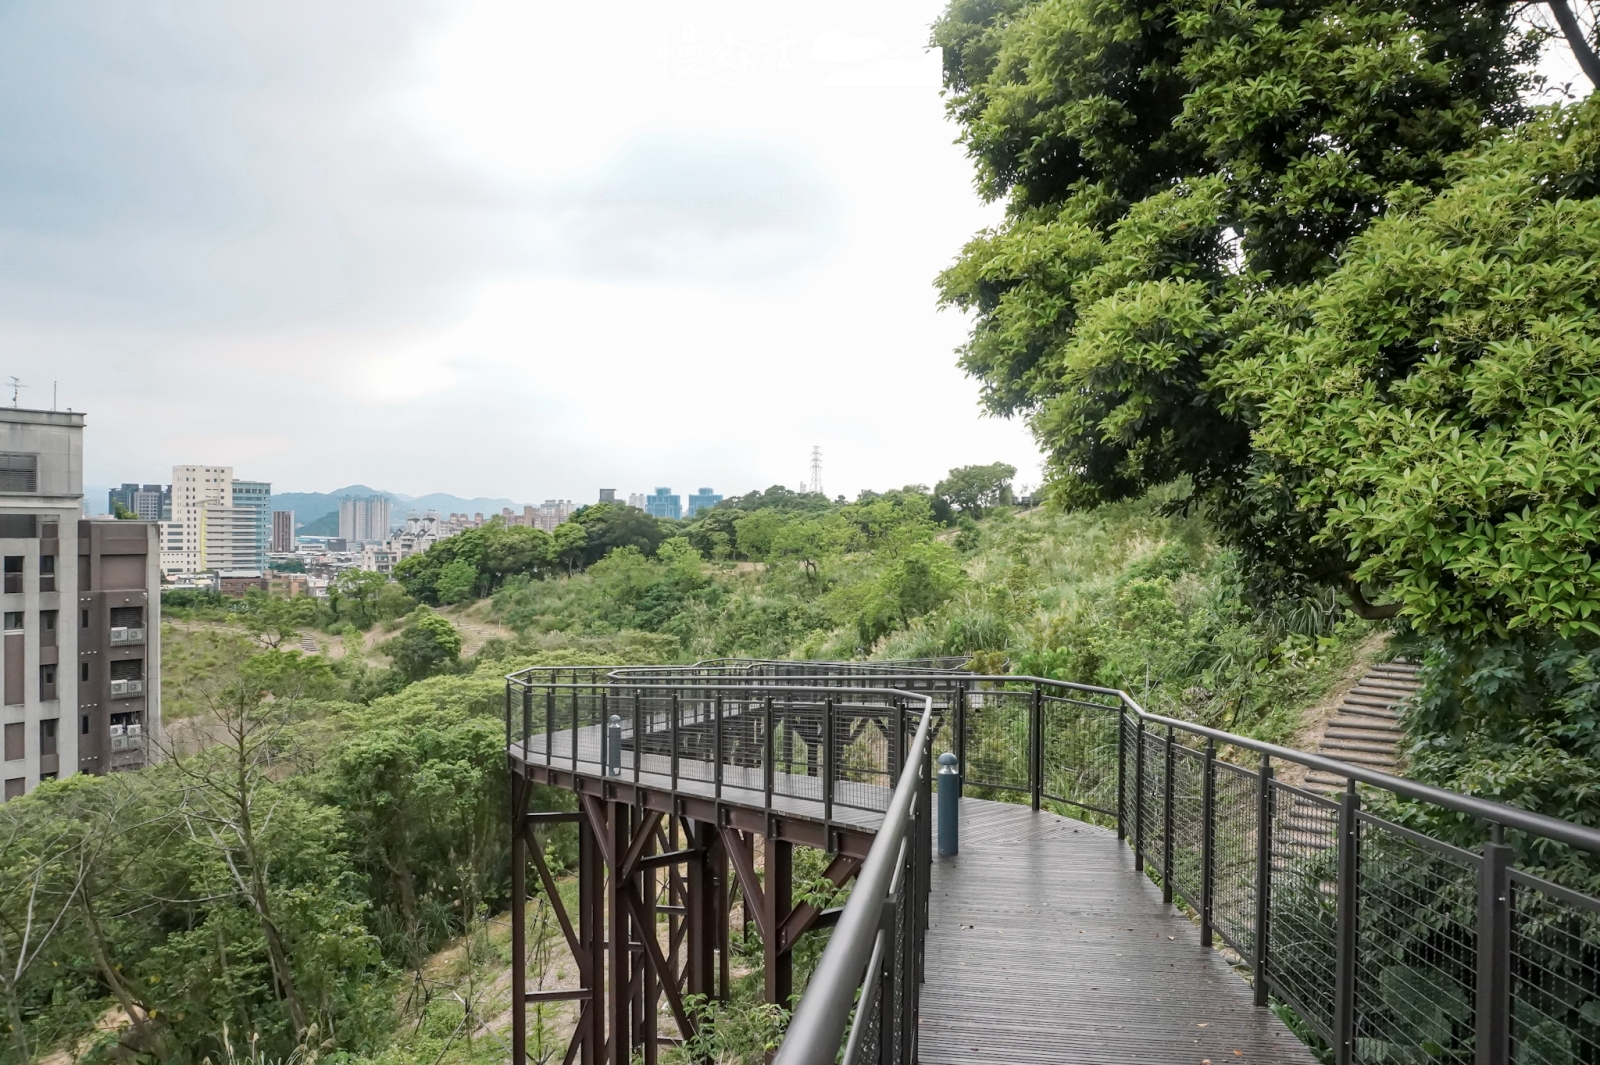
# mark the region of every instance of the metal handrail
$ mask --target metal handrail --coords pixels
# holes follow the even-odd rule
[[[924,711],[887,811],[839,921],[797,1007],[774,1061],[774,1065],[822,1065],[834,1062],[877,940],[884,906],[897,869],[901,850],[910,830],[912,808],[924,781],[933,715],[932,697],[924,696]]]

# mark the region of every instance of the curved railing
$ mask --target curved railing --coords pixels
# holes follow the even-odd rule
[[[979,675],[891,663],[786,663],[780,672],[762,663],[708,662],[726,687],[891,688],[928,699],[928,744],[954,750],[967,793],[1049,807],[1116,830],[1167,899],[1188,907],[1208,944],[1220,940],[1254,984],[1257,1005],[1284,1002],[1339,1063],[1460,1062],[1572,1065],[1600,1062],[1600,900],[1591,893],[1600,835],[1595,829],[1146,711],[1123,691],[1041,678]],[[853,1008],[858,1019],[844,1059],[852,1062],[870,1036],[876,1060],[910,1063],[915,1048],[915,1009],[883,1011],[866,967],[889,951],[920,959],[919,926],[880,950],[878,924],[837,927],[795,1015],[778,1061],[785,1065],[823,1065],[837,1060]],[[672,667],[611,670],[610,684],[641,695],[673,680]],[[906,786],[926,795],[926,751],[902,764],[894,802]],[[1347,787],[1327,794],[1302,783],[1313,769],[1344,778]],[[1559,883],[1561,866],[1590,870],[1588,878]],[[1513,854],[1538,855],[1538,867],[1517,864]],[[884,894],[858,886],[852,901]]]

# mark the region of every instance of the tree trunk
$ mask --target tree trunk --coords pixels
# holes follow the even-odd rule
[[[151,1052],[156,1050],[154,1034],[147,1021],[144,1009],[133,1001],[131,994],[111,963],[105,948],[104,938],[86,891],[79,894],[79,900],[96,963],[122,1008],[129,1017],[141,1050]]]
[[[1404,604],[1394,603],[1374,605],[1367,600],[1361,590],[1359,583],[1348,577],[1340,578],[1340,585],[1350,600],[1353,612],[1365,620],[1388,620],[1398,615]]]
[[[1584,74],[1593,86],[1600,87],[1600,58],[1585,36],[1568,0],[1547,0],[1548,5],[1569,47]]]

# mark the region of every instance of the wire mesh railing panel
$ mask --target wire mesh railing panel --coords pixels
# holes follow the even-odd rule
[[[1511,1061],[1516,1065],[1587,1065],[1600,1061],[1600,901],[1512,869],[1511,998]]]
[[[1102,825],[1115,818],[1117,804],[1119,704],[1107,705],[1080,699],[1049,696],[1041,698],[1042,796],[1077,807],[1074,815]]]
[[[1030,788],[1029,765],[1032,692],[983,690],[969,692],[966,697],[965,722],[966,769],[964,782],[971,787],[1001,789],[1026,792]]]
[[[1476,975],[1479,857],[1418,835],[1376,817],[1360,813],[1355,998],[1356,1058],[1363,1063],[1440,1062],[1467,1065],[1473,1061]]]
[[[1267,971],[1269,984],[1323,1039],[1332,1041],[1335,962],[1337,884],[1336,855],[1338,804],[1274,780],[1272,784],[1273,818],[1271,834],[1272,917]]]
[[[795,701],[781,703],[774,715],[773,751],[774,761],[774,790],[776,794],[819,801],[823,799],[824,733],[826,725],[826,706],[821,703]]]
[[[1244,957],[1254,957],[1255,933],[1259,793],[1259,774],[1219,760],[1214,769],[1211,912],[1213,926],[1226,942]]]
[[[879,811],[886,808],[887,794],[893,784],[891,768],[893,748],[897,745],[895,711],[893,707],[841,704],[834,707],[833,744],[833,802],[835,806]]]
[[[1126,835],[1131,839],[1135,824],[1135,813],[1140,798],[1138,788],[1139,782],[1136,778],[1136,762],[1141,733],[1135,715],[1123,713],[1120,717],[1121,738],[1120,755],[1122,781],[1119,799],[1120,822]]]
[[[1166,746],[1163,736],[1144,730],[1141,741],[1143,753],[1141,793],[1138,797],[1138,823],[1146,864],[1161,869],[1165,838]]]
[[[1204,754],[1175,743],[1172,748],[1171,823],[1172,839],[1171,858],[1173,889],[1193,908],[1198,909],[1202,900],[1202,843],[1204,831],[1203,793],[1205,770]]]

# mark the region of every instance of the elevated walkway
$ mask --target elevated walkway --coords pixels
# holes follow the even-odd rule
[[[1271,1011],[1253,1007],[1250,988],[1216,950],[1202,947],[1197,926],[1161,899],[1161,889],[1134,870],[1131,853],[1114,832],[1017,804],[968,799],[962,802],[961,854],[933,860],[918,1055],[923,1065],[1123,1065],[1127,1063],[1232,1062],[1313,1065],[1316,1059]]]

